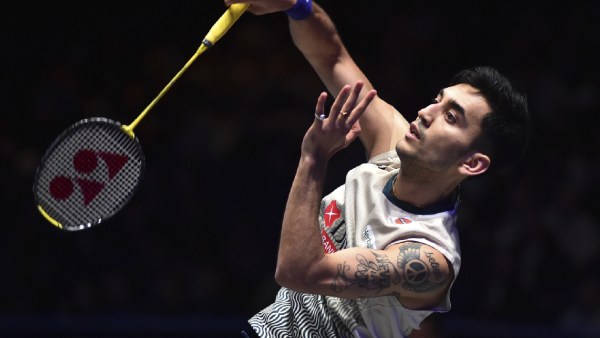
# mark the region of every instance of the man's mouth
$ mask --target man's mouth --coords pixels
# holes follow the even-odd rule
[[[418,128],[415,122],[412,122],[410,125],[409,129],[410,133],[416,137],[418,139],[420,139],[420,136]]]

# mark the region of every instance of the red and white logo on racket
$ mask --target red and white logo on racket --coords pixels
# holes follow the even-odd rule
[[[106,165],[108,173],[108,181],[112,180],[124,166],[130,158],[120,154],[82,149],[77,152],[73,157],[73,166],[76,172],[84,177],[75,177],[71,178],[63,175],[59,175],[55,177],[50,181],[49,188],[50,195],[57,200],[64,200],[68,198],[73,194],[76,184],[80,187],[84,201],[83,201],[86,206],[103,190],[108,182],[102,182],[94,177],[92,177],[92,173],[100,167],[99,163],[99,159],[103,160]]]

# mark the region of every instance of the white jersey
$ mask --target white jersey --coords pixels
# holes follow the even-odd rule
[[[453,266],[455,279],[460,269],[460,253],[458,233],[456,226],[456,208],[459,201],[420,209],[397,200],[391,192],[392,181],[398,172],[399,160],[394,150],[375,157],[368,162],[353,169],[347,174],[346,183],[322,199],[319,217],[324,250],[329,253],[351,247],[361,247],[375,249],[384,249],[393,244],[405,241],[418,242],[431,246],[443,254]],[[405,338],[432,312],[445,312],[450,310],[450,290],[446,295],[444,301],[436,307],[428,310],[413,310],[403,307],[395,296],[351,299],[300,293],[281,287],[274,303],[251,318],[249,322],[260,337],[307,337]]]

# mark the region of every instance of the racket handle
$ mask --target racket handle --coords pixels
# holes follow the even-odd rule
[[[209,31],[202,42],[202,44],[208,48],[212,47],[232,26],[239,18],[245,11],[249,6],[249,4],[232,4],[219,19],[215,23]]]

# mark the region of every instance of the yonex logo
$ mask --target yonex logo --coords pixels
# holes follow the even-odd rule
[[[129,158],[123,155],[105,152],[97,152],[92,150],[82,149],[77,152],[73,158],[73,167],[77,173],[87,176],[89,176],[99,167],[99,159],[103,160],[106,164],[108,172],[108,179],[110,180],[114,178],[127,162]],[[49,186],[50,195],[57,200],[64,200],[68,198],[73,194],[76,184],[80,187],[84,200],[86,206],[104,189],[107,182],[101,182],[95,179],[87,177],[81,178],[72,178],[62,175],[58,175],[51,180]]]

